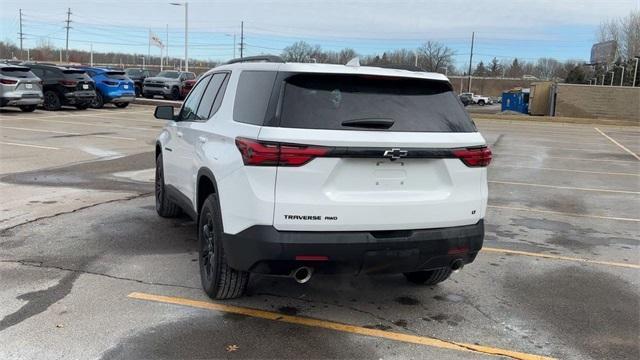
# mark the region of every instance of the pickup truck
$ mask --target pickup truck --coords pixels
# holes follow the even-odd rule
[[[477,95],[473,93],[467,93],[469,92],[460,94],[460,96],[468,96],[472,98],[473,103],[481,106],[493,104],[493,100],[489,97],[487,96]]]

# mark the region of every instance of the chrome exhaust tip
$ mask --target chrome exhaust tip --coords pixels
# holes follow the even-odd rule
[[[301,284],[308,282],[311,278],[313,273],[313,269],[308,267],[303,266],[292,271],[291,276],[297,282]]]
[[[464,264],[464,263],[462,259],[456,259],[451,262],[451,269],[455,272],[456,272],[463,268]]]

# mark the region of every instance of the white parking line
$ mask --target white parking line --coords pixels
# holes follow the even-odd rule
[[[0,126],[0,128],[22,131],[37,132],[68,135],[79,136],[88,136],[102,138],[120,140],[136,141],[137,139],[133,138],[116,136],[102,135],[85,134],[73,132],[67,132],[51,130],[35,129],[16,127],[4,126]]]
[[[584,191],[599,192],[622,193],[627,194],[640,195],[640,192],[623,190],[602,189],[590,188],[585,188],[566,186],[559,186],[542,184],[528,183],[520,182],[498,181],[489,181],[489,183],[510,185],[539,187],[570,190]]]
[[[564,216],[579,217],[600,219],[621,221],[640,222],[640,219],[630,218],[614,217],[598,215],[584,214],[565,212],[546,210],[530,208],[520,207],[503,206],[495,205],[488,205],[487,207],[491,209],[507,210],[538,213],[547,214],[559,215]]]
[[[9,142],[0,142],[0,144],[5,145],[15,146],[24,147],[29,147],[42,149],[53,150],[60,150],[60,148],[54,147],[37,145],[25,144]]]
[[[161,130],[160,128],[156,129],[149,128],[131,127],[124,126],[112,124],[102,124],[88,123],[68,121],[51,120],[45,119],[37,119],[35,118],[30,120],[42,121],[46,121],[50,123],[54,123],[69,124],[85,126],[100,127],[119,128],[131,130],[152,131],[157,133]]]
[[[589,171],[585,170],[565,169],[556,168],[536,167],[519,166],[501,165],[493,165],[492,163],[491,168],[503,168],[524,169],[541,170],[550,171],[571,172],[593,174],[597,174],[619,176],[631,176],[640,177],[640,173],[625,173],[611,172]]]
[[[640,156],[639,156],[632,151],[627,148],[614,139],[607,135],[598,128],[594,128],[595,130],[608,139],[622,149],[633,156],[638,160],[640,160]]]

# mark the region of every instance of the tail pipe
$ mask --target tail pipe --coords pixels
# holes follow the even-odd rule
[[[463,260],[461,259],[456,259],[451,262],[451,268],[454,272],[459,270],[463,268],[464,264]]]
[[[291,276],[295,281],[301,284],[308,282],[311,278],[313,273],[313,269],[309,267],[303,266],[292,271]]]

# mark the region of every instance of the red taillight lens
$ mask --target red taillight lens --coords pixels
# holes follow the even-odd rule
[[[5,79],[0,79],[0,83],[9,85],[13,85],[17,83],[17,80]]]
[[[487,147],[483,147],[479,148],[475,148],[461,149],[453,150],[453,154],[458,158],[462,160],[468,167],[485,167],[489,165],[492,159],[492,154],[491,150]]]
[[[305,164],[317,157],[325,156],[330,150],[330,148],[317,146],[286,144],[264,142],[243,138],[236,138],[236,145],[242,155],[243,161],[245,165],[260,166],[300,166]]]
[[[73,80],[60,80],[59,83],[64,86],[73,87],[75,87],[77,85],[77,81]]]

